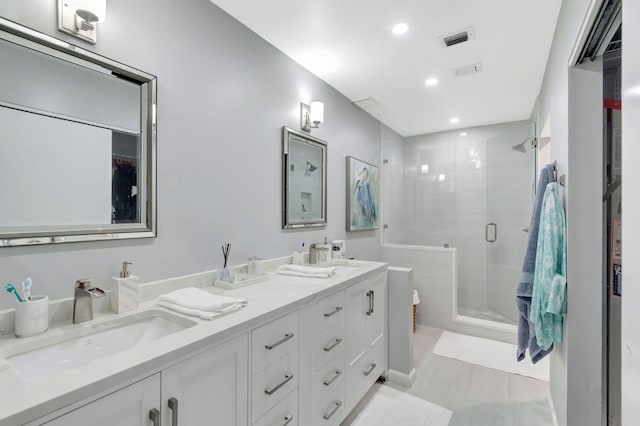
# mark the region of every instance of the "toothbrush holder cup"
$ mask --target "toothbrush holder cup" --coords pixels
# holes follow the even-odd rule
[[[49,308],[49,300],[48,296],[32,296],[30,302],[16,302],[15,313],[15,333],[16,337],[30,337],[44,332],[48,330]]]
[[[292,263],[295,265],[304,265],[305,261],[305,252],[295,251],[293,252]]]

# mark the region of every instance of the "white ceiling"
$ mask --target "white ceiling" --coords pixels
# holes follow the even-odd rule
[[[403,136],[525,119],[530,117],[542,80],[562,0],[240,0],[211,0],[216,4],[269,42],[352,100],[372,97],[377,103],[364,109]],[[438,36],[473,26],[476,38],[466,43],[448,48],[441,48]],[[481,73],[455,78],[451,69],[480,62],[484,65]],[[398,22],[408,22],[410,30],[402,36],[394,35],[390,28]],[[427,87],[424,83],[427,77],[437,77],[441,83],[435,87]],[[449,124],[453,116],[461,118],[459,124]]]

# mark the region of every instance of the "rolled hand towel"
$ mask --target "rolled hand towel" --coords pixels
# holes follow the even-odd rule
[[[335,274],[336,268],[334,267],[314,267],[308,266],[287,264],[279,267],[278,272],[279,274],[296,276],[314,278],[329,278]]]
[[[169,309],[186,315],[198,317],[207,320],[211,320],[215,317],[221,315],[232,312],[246,305],[240,303],[230,306],[226,308],[225,312],[213,312],[187,308],[169,302],[163,301],[159,301],[158,304]]]
[[[222,313],[237,309],[239,305],[246,306],[249,302],[245,299],[216,295],[194,287],[189,287],[183,289],[177,290],[170,293],[164,294],[159,297],[161,304],[166,303],[179,306],[183,308],[194,310],[207,312]]]

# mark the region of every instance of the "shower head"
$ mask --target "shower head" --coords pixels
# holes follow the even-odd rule
[[[525,145],[529,142],[533,140],[535,140],[535,138],[529,138],[520,143],[512,146],[512,149],[515,151],[523,153],[526,153],[526,150]]]

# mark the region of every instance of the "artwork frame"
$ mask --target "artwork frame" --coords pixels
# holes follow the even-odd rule
[[[380,207],[380,176],[378,166],[363,161],[351,156],[346,156],[346,230],[349,232],[375,230],[379,229]]]

